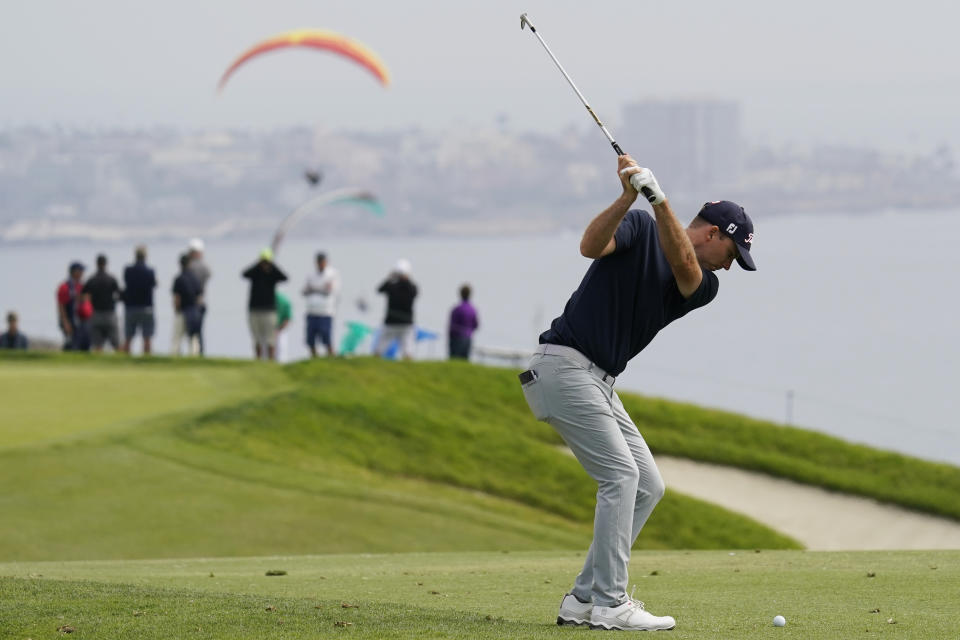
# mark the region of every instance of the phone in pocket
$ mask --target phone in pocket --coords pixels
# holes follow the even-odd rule
[[[547,420],[549,416],[542,386],[539,382],[539,376],[535,370],[528,370],[523,372],[518,376],[521,383],[525,398],[532,412],[537,419],[543,421]]]

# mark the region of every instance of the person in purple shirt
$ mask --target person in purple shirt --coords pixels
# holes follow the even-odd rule
[[[449,358],[469,359],[473,332],[479,327],[477,311],[469,301],[471,294],[471,288],[467,283],[460,287],[461,303],[452,309],[449,322]]]

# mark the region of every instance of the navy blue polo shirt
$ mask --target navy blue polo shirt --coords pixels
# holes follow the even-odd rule
[[[124,298],[125,306],[129,308],[141,307],[146,308],[153,306],[153,291],[157,284],[154,270],[142,262],[138,261],[131,265],[127,266],[124,271],[124,279],[125,285]]]
[[[172,293],[180,296],[179,306],[181,311],[196,306],[198,298],[201,293],[201,285],[193,273],[188,270],[183,270],[175,279],[173,283]]]
[[[705,305],[715,298],[719,283],[717,275],[705,270],[700,286],[688,299],[683,297],[661,247],[655,220],[643,210],[629,210],[615,232],[616,250],[609,255],[593,261],[578,288],[569,299],[561,316],[555,319],[548,330],[540,335],[539,342],[567,346],[578,350],[611,375],[617,376],[625,369],[627,362],[644,349],[661,329],[694,309]]]

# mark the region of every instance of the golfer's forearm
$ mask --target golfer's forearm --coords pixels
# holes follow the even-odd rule
[[[592,220],[586,228],[580,243],[580,249],[582,256],[590,258],[599,258],[612,239],[617,228],[636,198],[624,193],[611,205]]]
[[[667,199],[662,202],[653,206],[661,247],[676,279],[681,292],[685,295],[698,287],[702,278],[702,272],[693,246],[685,230],[673,212]]]

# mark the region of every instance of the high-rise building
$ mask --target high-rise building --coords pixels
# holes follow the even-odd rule
[[[739,102],[708,100],[650,100],[625,105],[622,143],[639,163],[654,170],[661,184],[668,193],[672,191],[699,197],[702,190],[720,186],[732,186],[740,177],[742,165],[741,112]]]

